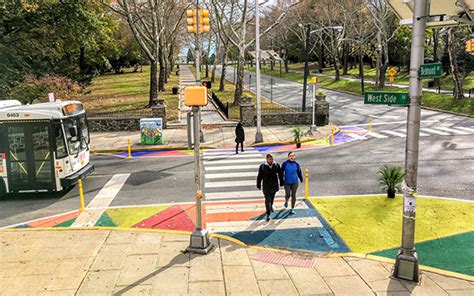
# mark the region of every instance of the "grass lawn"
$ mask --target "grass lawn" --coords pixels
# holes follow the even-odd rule
[[[422,105],[428,107],[466,114],[470,115],[474,115],[474,99],[468,98],[459,101],[454,99],[452,95],[446,94],[439,94],[427,92],[423,92]],[[360,82],[356,81],[341,80],[337,81],[329,77],[319,76],[319,83],[321,87],[331,89],[344,91],[357,94],[362,94],[361,89]],[[282,73],[281,77],[278,69],[275,68],[272,72],[269,67],[262,69],[262,74],[265,74],[301,83],[303,83],[303,74],[298,72]],[[387,91],[394,91],[407,92],[407,89],[403,90],[396,87],[387,86],[382,90]],[[364,84],[365,91],[370,91],[374,90],[374,84]],[[255,67],[249,68],[247,69],[255,72]]]
[[[89,87],[86,89],[84,94],[80,99],[84,104],[87,111],[93,113],[107,113],[133,111],[143,110],[143,107],[148,104],[149,98],[150,66],[143,66],[143,72],[132,73],[126,69],[124,74],[108,74],[102,75],[94,79]],[[167,107],[167,112],[168,120],[173,120],[177,119],[178,111],[178,95],[172,95],[172,86],[179,84],[179,77],[172,72],[165,87],[166,91],[159,93],[159,98],[164,99]]]
[[[331,198],[311,198],[311,202],[331,226],[342,238],[353,252],[368,253],[401,246],[401,238],[403,197],[399,196],[393,199],[382,196],[361,196],[359,197]],[[415,241],[420,242],[462,233],[474,230],[474,204],[460,201],[426,198],[417,198],[417,213]]]
[[[229,102],[229,119],[238,120],[240,119],[240,109],[239,105],[233,105],[234,100],[235,86],[232,82],[226,81],[224,91],[218,91],[220,78],[216,70],[215,84],[214,82],[211,89],[219,98],[224,104]],[[270,108],[271,109],[278,109],[291,111],[289,109],[281,105],[272,102],[268,99],[262,96],[261,105],[262,109]],[[256,105],[256,95],[251,92],[244,90],[243,95],[248,96],[252,98],[252,103]],[[210,80],[210,77],[208,78],[205,77],[205,71],[201,71],[201,80]],[[191,71],[195,74],[195,67],[190,66]],[[211,75],[211,71],[209,69],[209,75]]]

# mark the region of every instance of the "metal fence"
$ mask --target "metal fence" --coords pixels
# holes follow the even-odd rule
[[[117,111],[115,112],[86,112],[87,117],[90,118],[107,118],[114,119],[135,118],[140,118],[153,117],[153,113],[151,109],[143,109],[141,110]]]

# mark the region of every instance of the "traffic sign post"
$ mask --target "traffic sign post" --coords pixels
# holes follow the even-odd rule
[[[409,97],[408,93],[394,92],[366,92],[364,98],[364,104],[377,104],[400,105],[408,105],[409,103]]]
[[[442,67],[441,63],[433,63],[429,64],[424,64],[420,65],[419,77],[420,79],[427,78],[440,78],[442,73]]]

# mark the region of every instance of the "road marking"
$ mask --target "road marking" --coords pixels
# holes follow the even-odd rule
[[[237,170],[241,170],[252,169],[257,170],[259,169],[259,165],[254,165],[256,164],[252,165],[241,165],[223,166],[213,166],[211,167],[205,166],[205,171],[219,171],[223,170],[226,171],[231,170],[233,171]],[[261,161],[262,163],[264,162],[262,161]]]
[[[440,126],[436,128],[439,129],[447,131],[455,134],[462,135],[469,135],[469,133],[465,131],[454,130],[454,129],[446,127],[445,127]]]
[[[262,198],[263,200],[263,192],[258,190],[254,190],[252,191],[247,191],[225,192],[214,192],[206,193],[206,200],[212,200],[229,199],[250,198]],[[276,196],[284,196],[284,194],[283,190],[281,190],[276,193]],[[256,185],[256,180],[254,183],[255,187]]]
[[[430,136],[432,135],[421,132],[421,130],[420,128],[419,135],[419,136],[426,137]],[[406,129],[401,129],[397,131],[403,132],[406,132]]]
[[[281,230],[290,229],[313,228],[317,228],[322,227],[321,222],[317,218],[313,217],[307,218],[295,218],[273,219],[269,221],[261,220],[240,221],[224,222],[217,222],[207,223],[207,229],[211,232],[235,232],[250,231]]]
[[[472,133],[474,133],[474,128],[465,127],[461,126],[457,126],[453,128],[459,129]]]
[[[217,179],[230,178],[249,177],[257,177],[258,173],[259,172],[255,171],[253,172],[247,172],[227,173],[209,174],[205,174],[205,178],[208,179]]]
[[[441,135],[449,135],[449,134],[445,132],[439,131],[429,128],[421,128],[421,130],[434,134]]]
[[[261,158],[235,159],[214,160],[209,161],[205,161],[205,163],[210,164],[223,164],[242,163],[261,163],[265,160],[262,156]]]
[[[388,138],[388,137],[374,132],[370,132],[369,134],[368,132],[368,135],[374,137],[374,138],[378,138],[382,139],[384,138]]]
[[[266,210],[264,202],[259,203],[243,204],[236,204],[214,205],[206,205],[206,213],[209,214],[223,213],[246,212],[258,212],[262,211],[263,212]],[[280,210],[284,210],[284,201],[275,201],[273,207],[276,211]],[[295,205],[295,209],[308,209],[308,207],[304,201],[297,201]]]
[[[366,139],[366,137],[358,134],[352,133],[346,133],[348,132],[344,133],[350,137],[355,138],[353,139],[359,140]]]
[[[86,209],[86,211],[82,212],[71,226],[72,227],[93,227],[97,222],[100,218],[106,209],[112,202],[123,186],[131,174],[115,174],[104,186],[89,204]]]
[[[221,159],[231,159],[240,158],[257,157],[261,157],[263,156],[259,153],[256,153],[252,154],[232,154],[214,155],[206,155],[202,157],[206,160]]]
[[[209,154],[215,155],[222,154],[228,154],[232,152],[235,152],[235,148],[231,148],[227,149],[220,149],[206,150],[205,149],[204,154]],[[252,147],[253,148],[245,148],[245,149],[243,153],[253,153],[258,150]]]
[[[380,131],[380,132],[392,135],[399,137],[406,137],[406,135],[402,133],[397,132],[388,130],[382,130],[384,131]]]
[[[206,182],[206,188],[219,188],[232,187],[251,186],[256,186],[256,180],[245,180],[241,181],[232,181],[212,182]]]

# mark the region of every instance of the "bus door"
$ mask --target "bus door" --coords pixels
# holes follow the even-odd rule
[[[33,190],[51,190],[56,189],[53,166],[53,156],[51,150],[51,143],[50,126],[49,122],[18,123],[7,125],[8,149],[7,159],[8,161],[8,180],[10,191]]]

